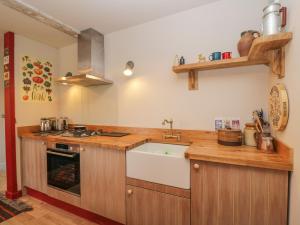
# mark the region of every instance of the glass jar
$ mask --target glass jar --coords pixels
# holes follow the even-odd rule
[[[256,147],[257,145],[255,135],[256,131],[256,127],[254,123],[246,123],[245,126],[244,131],[244,135],[245,145],[250,146]]]

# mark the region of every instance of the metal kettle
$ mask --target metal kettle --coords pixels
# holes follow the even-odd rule
[[[46,132],[51,130],[51,123],[50,119],[45,118],[41,118],[40,123],[40,131],[42,132]]]
[[[64,117],[60,117],[57,121],[56,126],[56,130],[60,131],[67,130],[68,128],[68,118]]]
[[[269,35],[273,35],[282,32],[287,23],[287,8],[285,7],[281,7],[281,4],[277,2],[273,2],[266,6],[263,10],[264,14],[263,17],[262,32],[264,36]]]

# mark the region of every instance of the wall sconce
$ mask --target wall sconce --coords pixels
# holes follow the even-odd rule
[[[133,74],[134,63],[133,61],[129,61],[126,63],[125,70],[123,72],[124,75],[127,76],[132,76]]]

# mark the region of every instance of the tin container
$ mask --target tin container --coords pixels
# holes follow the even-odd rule
[[[260,133],[256,133],[256,135],[257,149],[263,152],[268,153],[274,153],[275,151],[274,141],[273,137],[269,136],[268,136],[265,134]]]
[[[281,3],[271,3],[263,9],[264,14],[263,17],[262,32],[264,36],[277,34],[283,31],[283,29],[286,25],[287,19],[287,8],[285,7],[281,7]]]

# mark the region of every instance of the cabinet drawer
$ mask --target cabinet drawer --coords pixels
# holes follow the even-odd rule
[[[47,193],[49,196],[62,201],[78,207],[82,206],[81,205],[81,203],[80,196],[73,195],[73,194],[61,191],[54,188],[48,187],[47,189]]]

